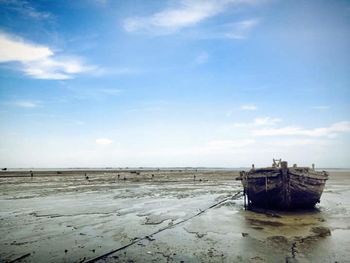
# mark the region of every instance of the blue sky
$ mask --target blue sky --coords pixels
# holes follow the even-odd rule
[[[350,167],[350,1],[215,0],[123,1],[99,0],[73,1],[38,1],[0,0],[0,118],[1,124],[0,163],[2,167],[196,166],[227,167],[248,166],[252,163],[265,166],[271,163],[272,158],[282,158],[294,163],[327,167]]]

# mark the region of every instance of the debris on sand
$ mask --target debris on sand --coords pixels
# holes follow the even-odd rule
[[[310,230],[317,235],[317,236],[322,237],[330,236],[331,234],[331,232],[329,228],[320,226],[318,227],[314,227]]]
[[[286,244],[288,243],[288,239],[284,236],[270,236],[272,237],[268,237],[267,240],[278,244]]]

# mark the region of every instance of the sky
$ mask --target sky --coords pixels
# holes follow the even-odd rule
[[[350,1],[304,0],[297,1],[287,0],[142,0],[119,1],[106,0],[48,1],[0,0],[0,167],[44,167],[170,167],[179,166],[228,167],[269,166],[274,158],[281,158],[293,164],[321,167],[350,168]]]

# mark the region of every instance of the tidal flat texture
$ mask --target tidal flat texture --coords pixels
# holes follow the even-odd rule
[[[241,182],[234,179],[238,176],[238,171],[224,170],[156,170],[133,171],[129,170],[47,171],[35,171],[32,178],[29,173],[24,171],[0,173],[0,262],[7,262],[262,262],[350,262],[350,173],[343,171],[331,171],[320,203],[312,210],[288,212],[280,212],[264,210],[252,211],[244,211]]]

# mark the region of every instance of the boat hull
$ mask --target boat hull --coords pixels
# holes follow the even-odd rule
[[[289,169],[284,172],[281,170],[273,169],[269,171],[251,171],[245,174],[241,178],[245,193],[248,198],[248,206],[252,206],[272,208],[285,209],[308,208],[314,207],[320,200],[328,175],[326,172],[317,172],[305,170],[295,170]]]

